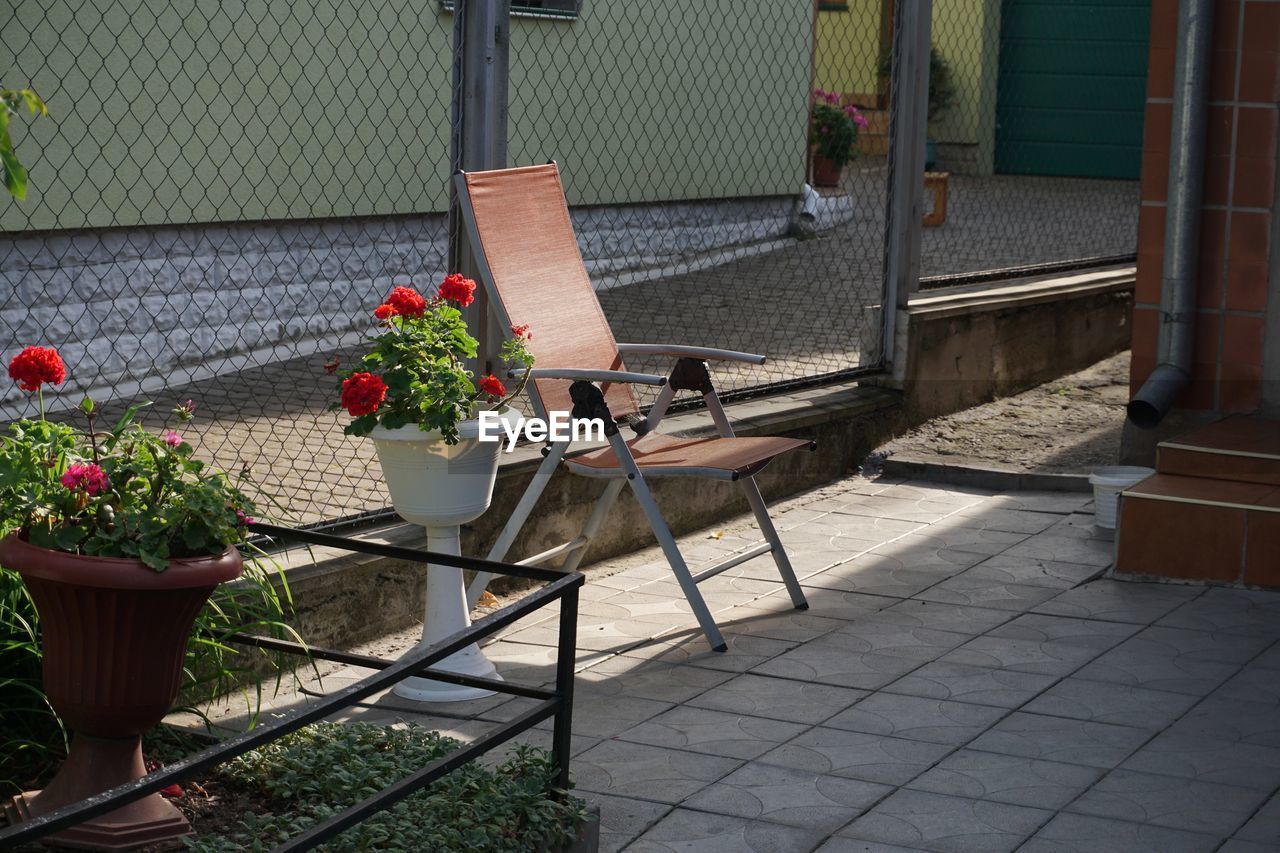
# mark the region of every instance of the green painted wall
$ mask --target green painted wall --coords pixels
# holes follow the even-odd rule
[[[992,171],[995,128],[995,109],[1001,0],[948,0],[933,3],[932,41],[950,65],[956,94],[955,104],[929,129],[932,136],[940,142],[976,146],[979,172]],[[822,11],[818,17],[816,60],[816,83],[847,93],[875,93],[879,63],[881,0],[849,0],[847,11]]]
[[[813,15],[811,0],[708,0],[635,3],[624,0],[584,0],[582,16],[576,23],[522,18],[513,19],[509,129],[511,162],[540,162],[553,158],[561,163],[571,202],[585,204],[785,194],[797,193],[804,181]]]
[[[849,0],[846,11],[822,11],[818,12],[815,60],[816,70],[815,81],[818,86],[848,94],[859,93],[871,94],[877,91],[880,58],[881,0]]]
[[[5,44],[17,54],[3,65],[7,85],[31,84],[46,98],[52,115],[15,134],[32,179],[28,200],[0,210],[0,231],[393,214],[444,210],[446,194],[451,17],[432,0],[220,0],[216,3],[193,0],[15,0],[14,24],[6,25]],[[512,164],[555,159],[563,163],[573,203],[593,204],[795,193],[803,181],[812,17],[810,0],[703,0],[699,3],[637,4],[619,0],[586,0],[578,21],[513,19],[510,128]]]

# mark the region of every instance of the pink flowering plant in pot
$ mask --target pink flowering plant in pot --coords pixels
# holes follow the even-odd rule
[[[36,392],[40,401],[40,418],[15,422],[0,442],[0,535],[14,534],[34,546],[80,555],[137,559],[155,571],[164,571],[173,559],[218,555],[246,538],[246,527],[255,511],[254,503],[240,487],[248,473],[242,471],[236,481],[193,457],[193,445],[175,430],[159,433],[142,428],[134,419],[145,404],[132,405],[111,427],[100,425],[98,405],[86,396],[78,409],[83,426],[47,420],[43,411],[43,385],[63,382],[66,368],[53,348],[28,347],[12,359],[8,371],[24,390]],[[180,425],[191,420],[191,404],[174,409]]]
[[[868,126],[867,118],[853,105],[840,106],[841,97],[838,92],[816,88],[813,93],[813,104],[810,117],[809,136],[810,145],[814,147],[815,156],[828,159],[837,170],[847,164],[857,153],[856,147],[858,132]]]
[[[23,702],[0,701],[0,782],[12,784],[25,752],[34,757],[58,752],[50,743],[63,726],[76,734],[60,771],[38,790],[18,794],[9,805],[20,819],[35,817],[145,774],[140,737],[171,709],[182,688],[230,687],[239,672],[225,663],[233,653],[226,638],[240,629],[279,635],[290,632],[283,620],[289,592],[281,577],[279,590],[263,571],[246,572],[237,545],[245,542],[256,504],[244,492],[248,471],[233,478],[194,458],[192,444],[175,430],[149,431],[135,420],[145,404],[131,406],[111,425],[103,426],[98,405],[87,396],[80,405],[76,424],[47,420],[44,410],[44,387],[62,384],[68,371],[54,348],[29,346],[10,360],[8,374],[39,401],[39,418],[14,422],[0,438],[0,651],[7,668],[0,675],[0,691]],[[122,849],[121,844],[159,841],[189,832],[185,818],[157,794],[49,838],[51,842],[97,849]],[[175,408],[180,429],[192,419],[192,403]],[[246,580],[205,604],[220,584],[246,576]],[[32,670],[38,662],[40,685],[35,686]]]

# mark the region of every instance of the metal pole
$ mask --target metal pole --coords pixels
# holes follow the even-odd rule
[[[891,80],[889,185],[887,194],[884,280],[885,290],[882,305],[882,351],[886,367],[893,362],[898,309],[905,308],[910,297],[918,289],[923,208],[923,179],[927,130],[928,79],[931,38],[932,0],[901,0],[896,5]]]
[[[1127,405],[1128,418],[1139,428],[1150,429],[1158,425],[1191,380],[1194,360],[1201,214],[1210,74],[1213,43],[1214,0],[1183,0],[1179,4],[1172,111],[1165,233],[1163,253],[1159,363]]]
[[[504,168],[507,164],[507,137],[510,0],[455,0],[451,146],[451,173]],[[495,334],[486,293],[478,289],[469,320],[470,330],[480,343],[477,371],[489,372],[502,337],[501,329]],[[477,277],[473,256],[458,215],[455,183],[450,179],[449,194],[449,268],[473,279]]]
[[[576,629],[579,601],[579,587],[573,587],[566,590],[560,603],[555,684],[555,691],[559,696],[559,703],[554,719],[552,751],[556,764],[558,791],[568,791],[570,787],[570,775],[572,716],[576,655]]]

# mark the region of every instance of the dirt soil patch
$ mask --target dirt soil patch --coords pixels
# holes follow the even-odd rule
[[[1129,393],[1130,353],[1126,351],[1078,372],[1016,395],[935,419],[879,448],[888,455],[954,465],[969,465],[1023,472],[1058,473],[1087,473],[1099,467],[1116,464]]]

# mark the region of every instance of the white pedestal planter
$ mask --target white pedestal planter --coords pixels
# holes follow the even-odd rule
[[[460,442],[448,446],[438,432],[424,432],[414,425],[392,430],[376,427],[371,433],[395,509],[403,519],[426,527],[428,550],[444,554],[460,555],[459,526],[482,515],[490,505],[502,442],[479,442],[479,421],[473,420],[459,424]],[[438,642],[470,625],[461,569],[434,565],[429,567],[422,646]],[[412,676],[400,682],[393,690],[398,696],[416,701],[435,702],[462,701],[492,695],[493,691],[448,684]],[[433,665],[439,669],[477,677],[498,678],[495,668],[474,644]],[[502,415],[503,420],[515,422],[520,416],[509,410]]]

